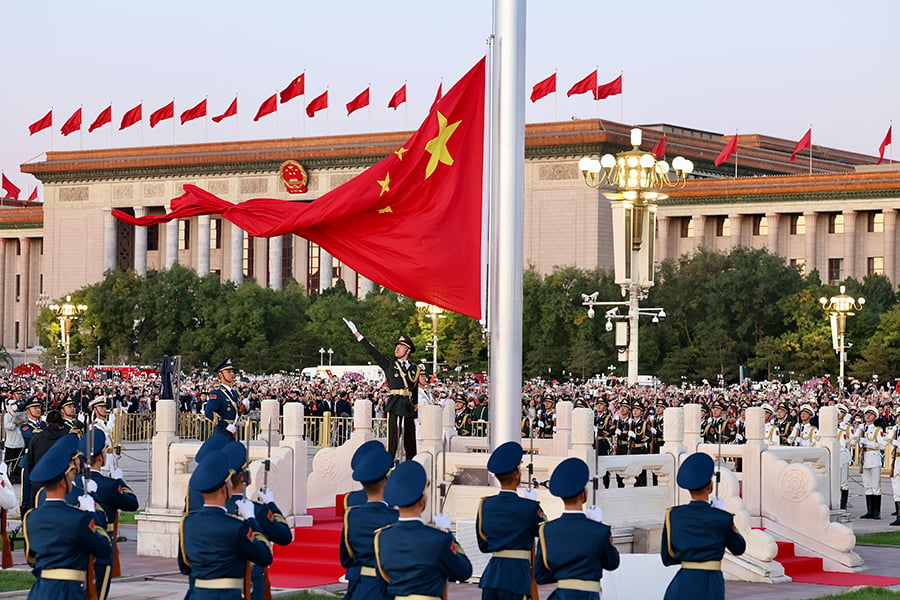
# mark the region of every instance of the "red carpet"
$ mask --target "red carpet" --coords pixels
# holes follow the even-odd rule
[[[302,589],[335,583],[345,572],[339,562],[339,547],[342,524],[342,518],[335,516],[335,507],[327,508],[309,509],[309,514],[313,516],[313,526],[294,528],[294,541],[288,546],[274,546],[274,561],[268,571],[272,587]]]
[[[792,578],[793,582],[847,587],[862,586],[887,587],[900,584],[900,577],[892,577],[866,574],[862,573],[851,573],[828,571],[823,570],[823,562],[821,558],[799,556],[795,554],[794,544],[789,542],[777,542],[778,550],[775,560],[782,564],[786,575]]]

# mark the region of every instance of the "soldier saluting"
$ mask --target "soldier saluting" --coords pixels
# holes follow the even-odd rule
[[[406,460],[411,460],[417,453],[415,426],[416,406],[413,401],[418,399],[418,379],[420,367],[410,362],[410,357],[415,351],[415,345],[407,334],[399,335],[394,350],[394,357],[390,358],[384,355],[367,339],[360,333],[354,323],[344,318],[344,322],[353,334],[384,372],[389,388],[389,396],[385,406],[387,412],[388,430],[388,452],[393,459],[396,455],[401,429]]]

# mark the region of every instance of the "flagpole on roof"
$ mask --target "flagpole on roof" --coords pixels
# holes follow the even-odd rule
[[[620,96],[620,122],[625,122],[624,119],[624,92],[623,92],[619,94]],[[619,77],[623,76],[624,71],[622,70]]]
[[[735,172],[734,177],[737,178],[738,176],[738,161],[739,153],[737,143],[738,132],[736,128],[735,137]]]
[[[812,153],[813,153],[811,132],[812,128],[812,124],[810,124],[810,141],[808,150],[809,154],[809,173],[811,176],[813,172],[812,169]]]
[[[889,164],[892,164],[892,157],[893,145],[891,142],[890,147],[889,160]],[[892,124],[893,122],[891,118],[889,127],[889,131],[892,131]]]
[[[173,122],[172,129],[173,137],[172,141],[173,145],[177,143],[176,134],[176,128],[175,105],[175,97],[172,97],[173,108],[172,124]]]

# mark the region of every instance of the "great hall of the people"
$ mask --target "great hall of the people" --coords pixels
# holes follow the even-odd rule
[[[349,290],[362,297],[376,284],[346,268],[316,245],[296,236],[267,239],[251,237],[221,218],[202,216],[145,228],[129,226],[111,217],[112,208],[138,215],[163,214],[185,184],[194,184],[234,203],[261,196],[308,203],[348,180],[407,141],[410,132],[79,151],[48,152],[44,160],[21,165],[22,172],[34,175],[44,185],[44,203],[0,203],[0,343],[15,356],[38,344],[34,324],[42,300],[55,300],[102,279],[105,270],[133,270],[140,275],[177,264],[239,284],[248,280],[277,289],[292,277],[313,293],[342,279]],[[666,190],[670,197],[658,206],[658,262],[703,247],[724,251],[736,246],[764,247],[808,271],[816,268],[828,282],[880,272],[897,282],[897,211],[900,207],[900,170],[888,164],[875,167],[876,158],[816,145],[789,162],[796,141],[757,135],[740,135],[735,178],[735,157],[719,166],[713,164],[729,136],[668,125],[644,125],[642,147],[648,151],[665,133],[669,160],[678,154],[694,161],[694,174],[684,189]],[[577,166],[580,158],[630,149],[629,125],[597,120],[575,120],[526,126],[524,262],[545,274],[557,266],[612,268],[613,256],[610,205],[600,191],[587,187]],[[280,169],[289,159],[298,162],[308,176],[305,193],[289,193]]]

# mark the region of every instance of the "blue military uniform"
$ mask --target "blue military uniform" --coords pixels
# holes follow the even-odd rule
[[[35,420],[29,418],[26,422],[20,425],[19,427],[24,443],[23,448],[25,449],[21,455],[18,464],[21,470],[22,489],[20,501],[22,507],[21,514],[23,514],[31,507],[34,495],[30,479],[29,458],[29,449],[32,439],[35,434],[44,430],[46,425],[41,419]],[[25,410],[33,406],[42,407],[40,400],[34,397],[25,404]]]
[[[521,498],[514,490],[502,490],[496,496],[483,498],[479,505],[476,522],[477,541],[481,552],[493,554],[479,581],[483,600],[519,600],[530,593],[532,581],[531,567],[532,551],[539,527],[547,519],[537,501]],[[519,468],[523,454],[522,446],[517,442],[507,442],[495,449],[488,462],[488,470],[498,476],[512,473]]]
[[[241,404],[237,391],[225,385],[221,385],[210,393],[204,409],[204,416],[214,424],[214,434],[224,435],[233,440],[235,436],[232,432],[228,431],[227,427],[236,423]],[[229,357],[221,362],[213,371],[217,374],[227,369],[234,370],[233,360]]]
[[[262,534],[254,531],[257,527],[253,519],[243,520],[226,512],[223,506],[206,505],[197,512],[185,515],[181,520],[178,563],[181,572],[191,577],[187,598],[191,600],[238,600],[242,598],[246,565],[248,561],[264,566],[271,565],[272,553],[268,542]],[[223,486],[232,473],[228,466],[228,459],[223,451],[217,450],[205,458],[192,474],[189,485],[203,493],[215,492]]]
[[[660,551],[663,564],[667,565],[682,564],[681,568],[670,583],[664,596],[665,600],[725,600],[724,580],[721,570],[721,560],[727,547],[735,555],[741,555],[746,548],[745,539],[736,531],[731,513],[713,507],[707,502],[693,499],[689,504],[670,508],[666,514]],[[690,490],[704,489],[713,477],[714,465],[712,458],[702,453],[696,453],[685,459],[678,472],[677,482],[680,487]]]
[[[193,460],[198,464],[202,462],[206,456],[217,450],[221,450],[232,441],[229,437],[222,435],[213,435],[203,442]],[[202,494],[198,489],[189,487],[185,504],[185,513],[191,513],[199,511],[203,506],[203,499]]]
[[[95,513],[82,511],[60,499],[47,499],[40,507],[28,512],[25,516],[23,528],[26,542],[26,558],[32,566],[36,581],[27,598],[38,600],[50,598],[56,600],[85,599],[85,582],[89,554],[99,558],[108,558],[112,551],[112,545],[104,528],[96,524]],[[65,477],[77,448],[77,437],[70,434],[60,439],[51,449],[47,451],[31,473],[32,482],[37,486],[53,485]]]
[[[618,550],[613,546],[610,526],[590,519],[583,511],[566,510],[558,519],[540,525],[534,571],[536,581],[541,584],[556,583],[558,588],[549,596],[549,600],[598,600],[601,589],[600,581],[604,570],[610,571],[618,568],[620,561]],[[549,487],[552,494],[563,499],[575,497],[583,491],[589,479],[589,470],[584,461],[576,458],[569,458],[560,463],[551,476]]]
[[[374,542],[376,561],[379,575],[387,584],[388,595],[398,599],[414,595],[419,600],[440,600],[448,580],[464,581],[472,575],[472,564],[451,533],[425,524],[420,518],[405,518],[401,517],[396,524],[384,527],[376,532]],[[385,502],[400,507],[408,507],[417,503],[425,493],[427,477],[423,467],[415,461],[405,461],[395,468],[385,487]]]
[[[392,597],[387,594],[386,582],[377,575],[374,542],[375,532],[380,528],[396,523],[399,512],[381,501],[372,501],[362,505],[352,506],[345,511],[340,550],[341,565],[347,569],[348,588],[344,600],[388,600]],[[362,458],[357,460],[353,473],[353,478],[365,484],[377,484],[385,478],[392,464],[392,457],[384,450],[379,441],[377,445],[365,452]]]

